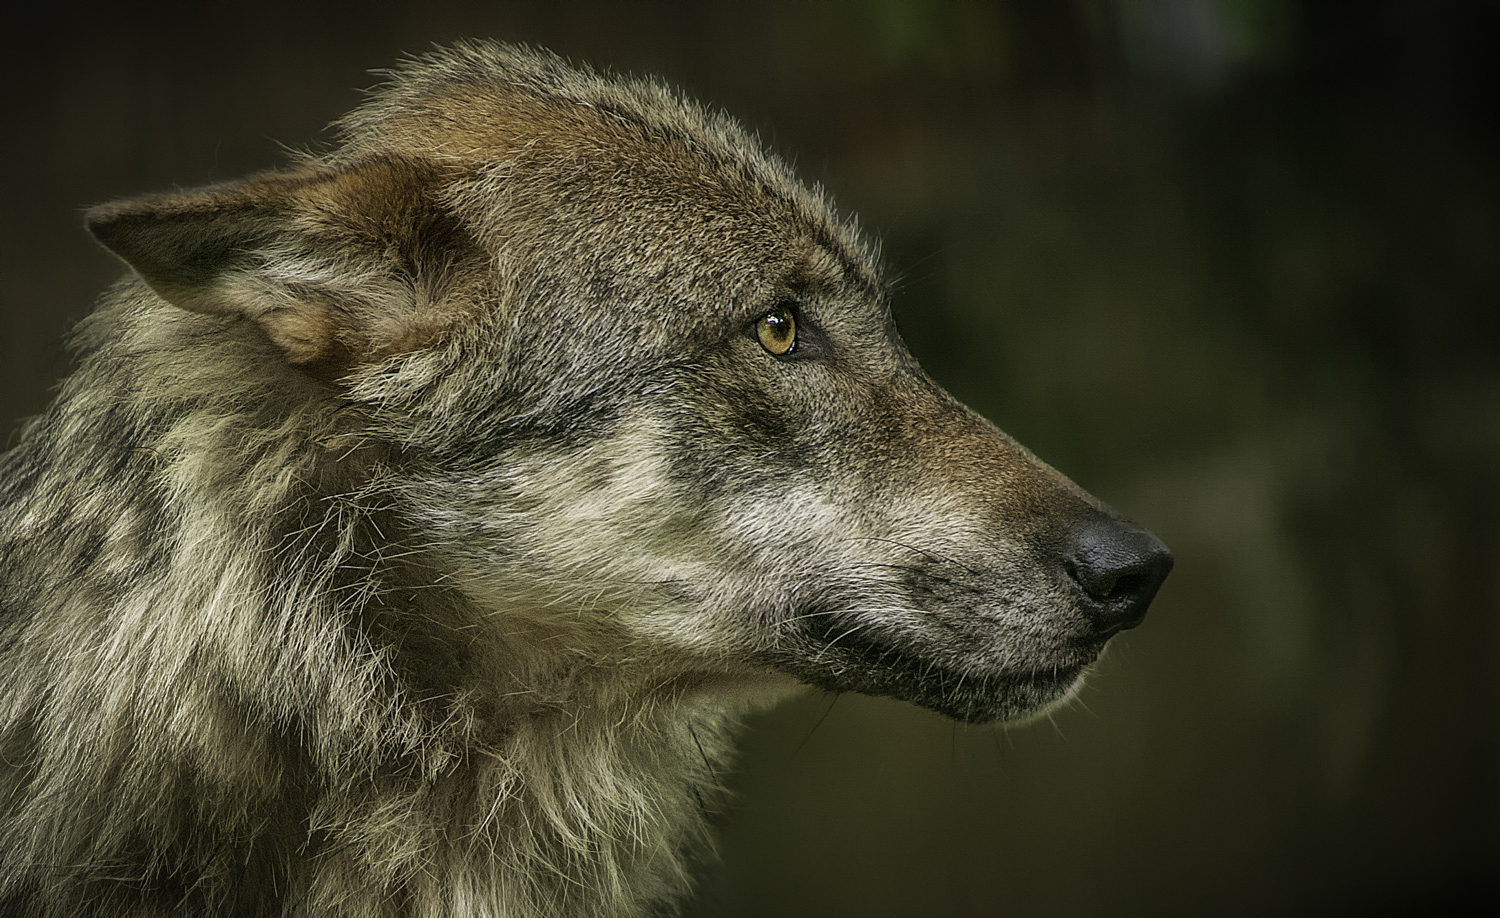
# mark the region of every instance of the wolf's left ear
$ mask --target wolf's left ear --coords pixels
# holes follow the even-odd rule
[[[239,316],[257,323],[290,361],[331,379],[364,362],[421,345],[448,323],[441,287],[464,273],[455,269],[478,252],[469,237],[436,201],[438,178],[431,168],[405,161],[378,159],[336,168],[307,164],[181,195],[145,197],[97,207],[87,213],[87,227],[104,245],[128,263],[158,295],[181,308],[202,313]]]

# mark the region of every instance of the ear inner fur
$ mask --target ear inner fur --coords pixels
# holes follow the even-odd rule
[[[89,229],[103,244],[128,263],[159,296],[183,309],[207,314],[237,316],[255,322],[291,363],[332,381],[359,365],[426,345],[450,323],[436,290],[457,274],[454,264],[479,256],[465,229],[437,203],[441,175],[431,164],[382,155],[332,168],[309,163],[178,196],[151,197],[96,207],[86,216]]]

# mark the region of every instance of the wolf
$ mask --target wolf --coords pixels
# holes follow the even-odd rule
[[[741,715],[806,688],[893,697],[975,724],[1026,718],[1070,696],[1111,636],[1138,624],[1172,564],[1169,551],[954,399],[924,373],[899,339],[873,245],[742,126],[657,82],[574,66],[544,51],[473,41],[412,58],[340,123],[330,148],[236,182],[96,207],[87,226],[131,270],[74,333],[79,367],[0,463],[0,914],[31,916],[629,916],[673,913],[689,892]]]

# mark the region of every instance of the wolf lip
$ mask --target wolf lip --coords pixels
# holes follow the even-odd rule
[[[976,723],[1001,721],[1026,716],[1065,698],[1074,690],[1086,668],[1098,658],[1102,643],[1066,649],[1050,660],[1027,660],[1023,668],[1008,668],[1000,657],[999,645],[961,651],[935,643],[913,642],[909,635],[885,635],[869,627],[836,632],[837,640],[821,640],[815,635],[803,634],[796,651],[782,653],[774,665],[812,686],[833,692],[852,692],[907,701],[962,721]]]

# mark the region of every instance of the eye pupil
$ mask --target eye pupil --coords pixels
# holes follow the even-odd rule
[[[759,342],[768,353],[779,356],[789,353],[796,345],[796,322],[790,310],[785,308],[779,308],[767,314],[757,321],[756,329]]]

